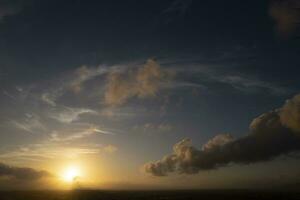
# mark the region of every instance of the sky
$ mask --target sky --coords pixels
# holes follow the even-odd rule
[[[300,50],[300,2],[296,0],[258,0],[246,1],[230,0],[226,1],[166,0],[162,1],[114,0],[0,0],[0,189],[69,189],[75,187],[109,189],[183,189],[230,188],[299,188],[300,180],[299,166],[300,134],[299,54]]]

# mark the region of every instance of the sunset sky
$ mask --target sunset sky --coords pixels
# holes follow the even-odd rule
[[[300,95],[299,69],[300,41],[299,27],[300,19],[300,2],[296,0],[253,0],[249,1],[231,0],[166,0],[162,1],[112,0],[0,0],[0,189],[68,189],[77,187],[113,189],[185,189],[218,188],[288,188],[300,185]]]

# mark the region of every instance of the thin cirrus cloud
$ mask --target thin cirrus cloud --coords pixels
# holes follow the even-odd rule
[[[162,159],[155,162],[151,162],[144,165],[144,171],[155,176],[165,176],[173,172],[191,174],[199,173],[199,171],[216,169],[227,165],[230,163],[247,164],[266,161],[273,159],[281,155],[285,155],[300,150],[300,111],[300,95],[296,95],[295,97],[285,103],[283,107],[263,114],[254,119],[250,125],[250,133],[240,138],[235,139],[230,134],[225,134],[217,135],[206,143],[200,150],[190,144],[192,143],[188,138],[183,140],[174,145],[172,154],[164,156]]]
[[[68,85],[69,89],[75,93],[79,93],[83,88],[83,84],[87,81],[92,79],[100,75],[104,74],[108,72],[108,68],[104,66],[100,66],[96,68],[88,68],[87,66],[83,66],[74,71],[74,76],[75,78],[73,80],[72,79]],[[114,68],[113,66],[112,68]]]
[[[176,19],[180,18],[185,16],[192,4],[192,1],[194,0],[174,0],[176,1],[172,1],[170,5],[167,8],[162,11],[159,17],[160,20],[157,22],[163,22],[166,24],[174,22],[176,22]]]
[[[55,113],[49,114],[49,117],[55,119],[60,122],[63,123],[71,123],[79,120],[80,116],[84,114],[90,114],[95,115],[99,114],[95,111],[90,109],[84,108],[76,108],[68,107],[64,106],[63,108],[65,109],[61,110],[60,111]]]
[[[40,99],[45,103],[49,105],[54,107],[57,106],[57,100],[61,97],[67,92],[70,91],[74,93],[75,94],[80,94],[80,93],[83,89],[86,82],[95,78],[102,75],[106,74],[111,70],[118,68],[118,66],[110,66],[109,68],[106,66],[102,65],[97,67],[92,67],[82,66],[78,68],[70,73],[64,74],[60,77],[57,79],[53,80],[52,84],[50,87],[46,88],[44,92],[40,95]]]
[[[47,129],[47,128],[43,122],[42,122],[40,117],[38,115],[26,113],[25,115],[25,119],[21,120],[10,120],[10,123],[15,127],[20,130],[25,131],[25,132],[33,134],[41,132],[45,132]]]
[[[110,145],[105,146],[103,149],[105,152],[110,153],[114,153],[119,150],[118,149],[116,146],[110,144]]]
[[[294,88],[287,88],[277,83],[269,82],[260,79],[253,75],[239,73],[233,70],[222,71],[223,68],[220,67],[220,65],[204,65],[200,63],[188,65],[184,68],[182,66],[182,61],[179,65],[175,63],[173,69],[176,73],[177,80],[173,82],[172,86],[176,88],[185,86],[186,87],[200,88],[203,91],[213,91],[217,89],[214,83],[219,83],[225,86],[229,86],[233,89],[246,94],[256,94],[262,92],[266,92],[269,94],[277,96],[281,95],[285,95],[294,92]],[[193,81],[194,78],[194,81],[197,76],[197,82]],[[183,61],[184,63],[188,61]]]
[[[39,162],[42,160],[46,160],[62,158],[62,159],[77,158],[86,155],[98,154],[102,152],[107,153],[114,153],[119,149],[115,146],[110,144],[106,145],[91,143],[86,142],[82,143],[82,140],[93,136],[100,135],[114,135],[114,133],[107,131],[95,126],[88,125],[82,126],[75,128],[71,128],[64,130],[57,131],[53,131],[47,139],[39,142],[22,146],[14,150],[5,151],[0,154],[0,159],[4,161],[19,162]]]
[[[164,133],[172,131],[174,128],[175,127],[168,123],[147,123],[143,125],[137,125],[133,127],[133,129],[140,132],[141,131],[147,133]]]
[[[102,129],[95,126],[89,125],[89,127],[76,132],[77,131],[72,131],[72,134],[68,134],[67,136],[63,137],[60,136],[59,132],[55,131],[51,134],[51,141],[58,142],[63,142],[72,141],[85,138],[86,137],[88,137],[97,134],[111,135],[115,135],[115,134],[109,131],[103,130]],[[65,130],[62,132],[66,132]],[[74,132],[76,133],[73,133]]]
[[[241,76],[233,75],[226,75],[222,77],[217,78],[219,82],[231,85],[232,87],[243,92],[249,93],[253,92],[252,93],[261,89],[268,91],[270,94],[277,95],[282,95],[291,92],[291,90],[286,88],[271,84],[271,83],[266,82],[256,79]]]
[[[38,162],[47,160],[68,159],[80,158],[81,156],[88,155],[93,155],[98,154],[102,152],[107,153],[114,153],[119,149],[115,146],[110,144],[105,145],[99,144],[80,144],[74,145],[66,143],[62,146],[60,142],[52,141],[50,140],[39,143],[28,145],[12,151],[4,152],[0,154],[0,159],[11,162]],[[108,147],[112,145],[114,147]]]

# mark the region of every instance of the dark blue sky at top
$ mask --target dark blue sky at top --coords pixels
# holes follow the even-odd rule
[[[299,47],[297,39],[293,39],[282,41],[276,34],[273,21],[270,17],[268,11],[269,1],[173,1],[169,0],[163,1],[105,1],[82,1],[76,0],[54,1],[42,1],[32,1],[24,3],[23,9],[14,15],[4,17],[0,28],[1,54],[1,65],[5,72],[14,73],[22,73],[23,79],[32,78],[32,74],[29,69],[34,69],[39,77],[45,75],[51,75],[55,72],[80,66],[84,64],[89,65],[96,65],[100,63],[116,63],[126,61],[143,59],[153,57],[159,58],[164,57],[192,57],[196,62],[209,63],[217,62],[226,65],[226,62],[239,63],[239,70],[259,74],[264,78],[283,82],[283,84],[296,84],[291,79],[295,80],[297,72]],[[221,62],[216,58],[225,57]],[[226,54],[231,56],[226,58]]]

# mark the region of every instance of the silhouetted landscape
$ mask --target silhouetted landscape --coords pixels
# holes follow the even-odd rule
[[[0,192],[1,196],[1,200],[142,200],[191,200],[195,199],[212,200],[217,200],[221,199],[226,200],[251,200],[255,199],[264,200],[284,199],[299,200],[300,198],[300,191],[278,191],[246,190],[191,190],[169,191],[112,191],[90,190],[77,190],[75,191],[16,191]]]

